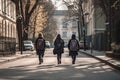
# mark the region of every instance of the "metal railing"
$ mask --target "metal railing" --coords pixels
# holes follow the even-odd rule
[[[0,37],[0,55],[6,55],[11,54],[15,54],[16,50],[16,39],[14,38],[8,38]]]

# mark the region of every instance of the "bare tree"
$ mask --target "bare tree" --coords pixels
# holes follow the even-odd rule
[[[56,22],[53,17],[54,16],[54,12],[55,10],[54,6],[50,0],[49,2],[42,6],[44,6],[44,11],[47,12],[47,17],[46,15],[47,20],[45,24],[47,24],[45,26],[47,27],[44,27],[42,31],[44,34],[45,39],[51,42],[51,44],[53,40],[55,35],[57,26]]]
[[[24,40],[28,39],[28,34],[27,34],[30,20],[30,18],[35,9],[37,8],[38,4],[42,4],[42,0],[12,0],[14,1],[16,5],[16,9],[17,15],[21,15],[22,17],[22,21],[23,25],[22,23],[23,27],[23,39],[26,39]],[[19,24],[20,26],[20,23]],[[18,30],[18,32],[19,32],[19,31]]]
[[[34,38],[33,36],[34,40],[37,36],[39,32],[43,32],[44,35],[46,40],[50,40],[48,41],[52,42],[52,40],[54,36],[53,36],[55,32],[56,28],[56,24],[54,23],[56,23],[53,18],[54,8],[54,6],[51,1],[47,1],[49,2],[44,2],[43,4],[38,6],[35,11],[34,11],[30,20],[30,25],[32,29],[33,27],[33,31],[34,35],[33,33]]]
[[[72,0],[69,1],[63,0],[66,5],[68,8],[70,15],[71,16],[77,16],[78,18],[77,17],[78,21],[78,31],[79,41],[82,37],[84,40],[84,46],[85,46],[84,50],[86,50],[86,30],[84,17],[84,13],[82,3],[84,1],[80,0],[76,0],[72,1]]]
[[[19,45],[23,44],[22,43],[21,40],[25,40],[28,39],[28,32],[27,34],[30,20],[30,18],[35,9],[36,9],[38,5],[39,3],[39,5],[43,3],[43,0],[11,0],[15,3],[16,7],[16,11],[17,21],[16,20],[17,25],[18,39],[19,37],[18,41],[19,39]],[[22,32],[23,34],[24,35],[21,34]]]
[[[15,2],[16,6],[16,10],[17,16],[20,15],[22,16],[22,18],[21,20],[17,19],[17,27],[18,33],[19,43],[22,43],[20,42],[21,40],[21,30],[23,33],[23,38],[24,40],[28,39],[28,29],[30,28],[32,29],[33,27],[34,37],[35,39],[35,33],[37,29],[35,27],[43,28],[42,29],[42,33],[43,31],[46,36],[46,38],[50,40],[50,42],[52,38],[53,40],[53,34],[51,34],[55,32],[55,27],[56,25],[54,20],[53,19],[54,7],[51,1],[52,0],[12,0]],[[40,16],[38,15],[39,13],[39,6],[42,6],[44,8],[43,11],[40,12],[42,16],[40,19]],[[47,33],[46,29],[50,30]],[[48,36],[52,36],[48,38],[47,38]],[[43,22],[41,19],[44,19]],[[22,19],[22,24],[21,25],[21,21]],[[41,24],[43,25],[40,25]]]

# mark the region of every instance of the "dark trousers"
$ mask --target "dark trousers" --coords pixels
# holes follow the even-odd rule
[[[62,54],[60,52],[59,54],[58,52],[57,57],[58,64],[61,64],[61,58]]]
[[[41,63],[43,62],[43,58],[44,54],[39,54],[38,56],[40,64]]]
[[[75,64],[76,58],[77,54],[78,55],[77,51],[70,51],[69,54],[71,56],[72,60],[72,64]]]
[[[75,54],[71,54],[72,60],[72,64],[75,64],[76,59],[76,55]]]
[[[37,53],[39,60],[40,65],[43,61],[44,53],[44,51],[39,51],[38,49]]]
[[[71,52],[70,55],[72,59],[72,64],[75,64],[77,53],[78,52]]]

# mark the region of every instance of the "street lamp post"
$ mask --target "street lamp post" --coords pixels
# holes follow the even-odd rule
[[[86,37],[85,33],[86,35],[85,27],[84,25],[83,29],[83,33],[84,41],[84,51],[86,51]]]
[[[22,29],[22,16],[21,18],[21,54],[23,54],[23,41],[22,36],[23,38],[22,34],[23,36],[22,32],[23,34]]]
[[[78,21],[78,36],[80,42],[80,24],[79,23],[80,21],[78,19],[77,23]]]

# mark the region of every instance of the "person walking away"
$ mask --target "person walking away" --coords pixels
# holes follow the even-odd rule
[[[79,48],[79,44],[78,40],[77,40],[75,35],[73,34],[71,38],[68,43],[69,55],[71,56],[72,60],[72,64],[75,64],[76,58],[76,57],[78,54]]]
[[[41,32],[38,36],[38,37],[35,42],[36,52],[38,56],[39,60],[39,64],[43,63],[43,59],[45,50],[45,38],[44,40],[43,36]]]
[[[63,38],[62,40],[60,34],[58,34],[54,42],[54,54],[57,54],[57,58],[58,64],[61,64],[61,61],[62,53],[64,53],[64,43]]]

